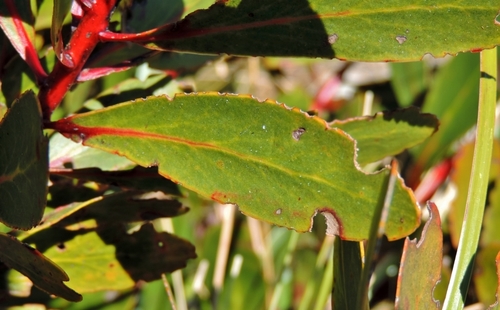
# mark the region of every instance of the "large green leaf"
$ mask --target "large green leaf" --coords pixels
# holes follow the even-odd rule
[[[29,229],[36,225],[42,217],[46,201],[48,174],[48,142],[42,131],[41,113],[39,104],[33,92],[28,92],[12,105],[0,123],[0,221],[13,228]]]
[[[419,60],[427,53],[441,58],[447,54],[493,47],[500,43],[500,29],[495,21],[499,9],[498,0],[486,0],[479,2],[475,0],[438,0],[430,2],[423,0],[400,1],[396,0],[382,1],[352,0],[354,1],[304,0],[278,0],[274,1],[258,0],[227,0],[217,2],[208,9],[194,12],[181,21],[158,29],[146,35],[145,42],[150,48],[201,53],[223,53],[254,56],[299,56],[333,58],[368,61],[385,61],[396,60],[400,61]]]
[[[58,266],[38,251],[22,243],[14,237],[0,233],[0,260],[9,267],[15,269],[29,278],[39,288],[47,292],[64,298],[71,301],[79,301],[83,298],[77,293],[63,284],[63,281],[69,281],[68,275]]]
[[[209,94],[178,95],[173,101],[166,97],[151,97],[121,104],[102,110],[73,116],[53,123],[52,127],[69,137],[83,140],[85,145],[124,155],[141,166],[158,166],[160,174],[188,188],[222,203],[237,203],[244,213],[263,220],[300,231],[311,230],[313,216],[321,212],[328,220],[329,232],[350,240],[360,240],[367,237],[375,206],[385,195],[384,189],[388,169],[369,176],[356,168],[354,141],[342,131],[328,126],[323,120],[269,101],[259,102],[249,96]],[[418,226],[420,211],[410,190],[399,180],[397,184],[386,230],[389,239],[397,239],[408,235]]]
[[[329,124],[331,127],[335,127],[345,131],[356,140],[359,150],[357,159],[360,164],[364,164],[376,161],[388,156],[397,154],[408,148],[412,147],[422,142],[433,134],[437,130],[439,123],[436,117],[430,114],[421,114],[417,108],[409,108],[407,109],[390,112],[380,112],[372,116],[359,117],[343,121],[335,121]]]
[[[437,207],[434,203],[428,203],[428,209],[431,216],[424,228],[419,243],[406,237],[400,268],[396,298],[396,309],[439,309],[439,303],[434,299],[433,294],[434,289],[441,277],[441,271],[443,244],[443,238],[441,228],[441,221]]]

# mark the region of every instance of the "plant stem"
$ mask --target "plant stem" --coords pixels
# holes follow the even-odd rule
[[[78,76],[82,70],[85,63],[99,41],[98,33],[107,29],[109,22],[109,17],[110,13],[115,6],[117,0],[103,0],[94,2],[81,2],[90,6],[81,6],[85,13],[77,28],[73,33],[69,42],[60,58],[65,62],[57,61],[52,72],[41,86],[40,91],[38,95],[43,112],[44,120],[49,121],[51,113],[59,104],[68,90],[77,80]]]
[[[497,78],[497,55],[496,48],[488,50],[481,51],[480,70],[480,85],[476,139],[470,180],[466,205],[460,239],[455,262],[443,307],[443,309],[463,309],[464,303],[473,269],[473,265],[481,230],[487,191],[493,144],[493,137],[495,118],[496,90]]]

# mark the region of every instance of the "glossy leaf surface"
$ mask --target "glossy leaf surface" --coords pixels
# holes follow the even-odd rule
[[[48,177],[48,142],[42,131],[41,114],[39,104],[33,92],[27,92],[17,101],[13,105],[7,112],[0,124],[0,221],[12,228],[29,229],[36,225],[41,219],[45,208]]]
[[[259,102],[247,96],[209,94],[178,95],[173,101],[163,97],[151,97],[114,106],[110,108],[67,118],[52,124],[53,128],[74,139],[82,139],[85,145],[124,155],[141,166],[158,166],[160,174],[221,203],[236,203],[245,214],[282,226],[305,232],[311,229],[311,218],[320,212],[328,218],[329,232],[351,240],[360,240],[367,237],[375,204],[385,196],[383,191],[387,170],[369,176],[358,170],[355,164],[354,141],[342,131],[329,127],[323,120],[269,101]],[[397,183],[386,231],[390,240],[405,237],[418,226],[420,212],[411,193],[399,179]]]
[[[431,215],[423,230],[419,241],[413,240],[406,238],[401,262],[396,295],[396,309],[439,309],[439,302],[434,301],[433,292],[435,287],[441,276],[442,253],[443,247],[443,238],[441,228],[441,221],[438,210],[434,203],[428,202],[428,209]]]
[[[0,260],[9,267],[15,269],[29,278],[36,286],[50,294],[59,296],[71,301],[80,301],[83,297],[62,283],[69,280],[68,275],[59,267],[41,253],[16,239],[15,237],[0,233],[0,247],[3,251],[0,251]]]
[[[362,0],[333,2],[325,0],[279,0],[270,2],[263,0],[230,0],[218,1],[208,9],[194,12],[181,21],[156,30],[149,42],[149,47],[158,49],[217,54],[222,53],[253,56],[298,56],[332,58],[363,61],[400,61],[419,60],[428,53],[440,58],[447,54],[493,47],[500,42],[500,29],[495,22],[498,11],[498,2],[494,0],[487,0],[480,2],[473,0],[441,0],[430,3],[422,0],[402,1],[370,1]]]
[[[403,151],[404,149],[412,147],[422,142],[433,134],[437,130],[439,123],[436,117],[430,114],[421,114],[418,109],[413,108],[391,112],[380,112],[372,116],[354,118],[344,121],[335,121],[329,124],[331,127],[335,127],[345,131],[356,140],[359,150],[357,160],[361,165],[383,159],[386,156],[395,155]]]

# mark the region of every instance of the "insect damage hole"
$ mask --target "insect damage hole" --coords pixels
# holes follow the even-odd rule
[[[301,137],[306,131],[306,129],[302,127],[298,128],[298,129],[293,131],[292,134],[293,139],[296,139],[294,140],[299,141]]]

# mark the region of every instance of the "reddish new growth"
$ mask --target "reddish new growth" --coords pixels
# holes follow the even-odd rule
[[[65,94],[76,81],[85,63],[99,41],[99,33],[106,30],[108,26],[110,13],[115,6],[117,0],[103,0],[89,1],[79,0],[74,5],[80,5],[83,12],[81,19],[69,42],[61,54],[58,58],[63,61],[56,62],[54,69],[47,78],[42,81],[39,96],[40,103],[42,107],[44,119],[49,120],[52,112],[59,104],[62,100]]]

